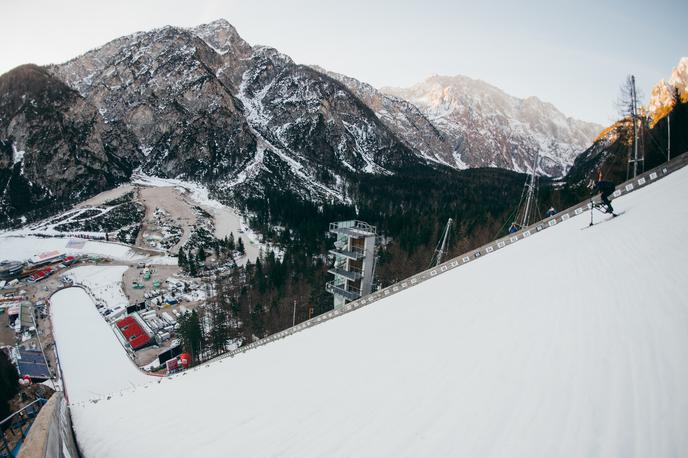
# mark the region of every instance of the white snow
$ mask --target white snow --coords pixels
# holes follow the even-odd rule
[[[148,382],[151,378],[140,372],[129,358],[110,327],[98,312],[93,301],[83,289],[74,287],[59,291],[51,297],[51,316],[64,384],[69,402],[79,402],[96,397],[118,392]]]
[[[73,280],[74,284],[84,285],[97,302],[101,302],[108,307],[112,309],[122,306],[126,307],[128,304],[128,300],[122,289],[122,276],[129,267],[127,266],[80,266],[69,271],[65,275]]]
[[[222,203],[209,197],[209,190],[204,186],[198,183],[176,179],[172,179],[146,175],[139,171],[132,175],[132,183],[145,186],[158,187],[178,187],[189,193],[189,197],[197,203],[210,207],[222,207]]]
[[[53,237],[46,238],[26,236],[19,236],[0,234],[0,258],[12,260],[24,260],[29,258],[36,253],[55,250],[62,250],[69,254],[93,254],[110,257],[119,260],[133,260],[143,256],[137,255],[130,250],[127,246],[117,244],[87,240],[82,249],[71,248],[67,249],[67,245],[70,239]]]
[[[17,150],[14,144],[12,144],[13,154],[13,165],[19,163],[17,162],[22,162],[25,154],[25,151],[21,150],[22,151]]]
[[[687,168],[614,202],[615,208],[627,214],[586,230],[589,214],[585,213],[509,247],[361,309],[231,359],[220,360],[177,377],[127,391],[97,403],[77,402],[71,409],[77,439],[85,457],[120,456],[124,440],[130,456],[186,456],[413,457],[424,456],[499,457],[688,457],[688,287],[685,280],[688,250]],[[59,319],[57,340],[69,391],[71,379],[92,373],[91,358],[83,359],[83,350],[66,346]],[[156,437],[175,438],[180,440],[152,440]],[[75,310],[73,321],[83,312]]]

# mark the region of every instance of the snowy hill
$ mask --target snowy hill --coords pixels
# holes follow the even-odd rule
[[[78,444],[86,457],[120,456],[125,437],[129,456],[330,456],[659,457],[688,455],[688,364],[688,294],[683,267],[688,264],[687,232],[688,210],[683,198],[688,190],[688,167],[615,201],[615,207],[626,214],[588,229],[589,213],[584,213],[482,258],[363,308],[233,358],[223,359],[179,376],[119,392],[95,402],[73,399],[71,408]]]

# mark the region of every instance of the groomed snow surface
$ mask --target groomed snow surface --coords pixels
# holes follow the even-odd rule
[[[78,442],[85,457],[133,456],[372,457],[462,456],[467,457],[688,457],[688,287],[685,281],[688,233],[688,169],[684,169],[650,186],[614,201],[616,209],[627,214],[586,230],[589,212],[571,219],[530,238],[381,301],[274,343],[158,383],[154,382],[96,402],[76,402],[71,409]],[[55,309],[57,340],[71,400],[75,374],[81,374],[96,361],[107,361],[117,353],[82,356],[85,349],[62,346],[65,321],[80,333],[79,315],[95,312],[86,299],[69,290],[53,298],[76,303],[64,321]],[[83,340],[103,338],[94,330]],[[118,346],[109,329],[101,330]],[[132,368],[117,366],[125,375]]]
[[[71,279],[75,285],[83,285],[95,299],[111,309],[121,307],[125,308],[130,304],[122,289],[122,278],[128,267],[126,266],[80,266],[68,271],[65,276]]]
[[[56,292],[51,299],[51,316],[64,384],[70,402],[77,402],[105,395],[148,382],[150,378],[142,373],[127,356],[111,328],[97,310],[95,304],[83,289],[73,287]]]

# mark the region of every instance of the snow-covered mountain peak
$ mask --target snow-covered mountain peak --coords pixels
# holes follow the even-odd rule
[[[682,102],[688,102],[688,57],[684,57],[679,60],[677,65],[672,71],[671,76],[666,80],[661,80],[652,88],[647,110],[652,119],[653,124],[661,119],[668,114],[675,103],[675,98],[678,96]]]
[[[669,83],[679,88],[684,92],[688,92],[688,57],[682,57],[676,67],[673,69],[671,78],[669,79]]]
[[[576,156],[587,148],[601,129],[599,125],[576,120],[564,115],[552,105],[533,96],[522,99],[509,95],[502,90],[483,81],[460,75],[452,76],[433,75],[420,83],[407,88],[382,88],[384,93],[402,98],[414,104],[442,131],[454,139],[455,155],[471,166],[485,166],[509,168],[519,171],[528,171],[536,152],[540,153],[541,161],[538,169],[542,173],[556,176],[563,175],[573,162]]]
[[[199,37],[219,54],[223,55],[230,52],[240,54],[249,54],[251,46],[241,37],[233,26],[225,19],[222,18],[206,24],[200,25],[189,30],[195,35]]]
[[[293,60],[287,55],[280,52],[276,49],[272,47],[263,45],[257,45],[253,47],[253,57],[255,58],[268,60],[275,64],[280,65],[289,65],[294,64]]]

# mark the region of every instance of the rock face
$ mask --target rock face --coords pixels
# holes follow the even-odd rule
[[[673,70],[671,76],[666,80],[661,80],[653,87],[647,109],[647,112],[650,117],[652,127],[661,119],[665,117],[678,102],[688,103],[688,57],[684,57],[679,60],[677,65]]]
[[[6,223],[13,218],[46,205],[69,202],[112,187],[128,179],[133,169],[140,162],[140,154],[135,137],[119,122],[108,123],[93,106],[78,93],[40,67],[33,65],[24,65],[0,76],[0,221]]]
[[[576,156],[587,148],[603,127],[566,117],[553,106],[534,97],[519,99],[508,95],[497,88],[481,81],[461,76],[450,77],[434,76],[409,88],[383,88],[381,92],[407,100],[417,106],[452,146],[451,156],[445,154],[446,160],[459,168],[484,166],[505,168],[524,172],[530,170],[537,151],[540,155],[538,173],[561,177],[568,170]]]
[[[427,160],[462,169],[468,167],[455,152],[450,136],[440,130],[413,104],[401,98],[386,94],[367,84],[350,77],[326,70],[316,66],[315,69],[341,82],[376,114],[381,121],[391,130],[410,148],[419,156]]]
[[[236,169],[246,165],[255,154],[256,142],[233,95],[215,75],[215,68],[222,64],[219,54],[190,31],[166,26],[162,29],[121,38],[62,65],[50,68],[53,74],[81,93],[88,101],[94,104],[109,122],[122,122],[133,132],[146,156],[142,166],[146,172],[166,176],[211,180],[230,174]]]
[[[387,173],[418,162],[417,158],[368,108],[340,83],[310,68],[297,65],[288,57],[271,48],[247,44],[228,22],[220,20],[191,29],[168,27],[121,38],[62,65],[50,67],[50,71],[98,108],[108,122],[121,122],[133,132],[146,155],[141,167],[145,173],[206,181],[212,186],[237,193],[258,192],[264,185],[283,186],[311,199],[341,199],[346,173]]]

